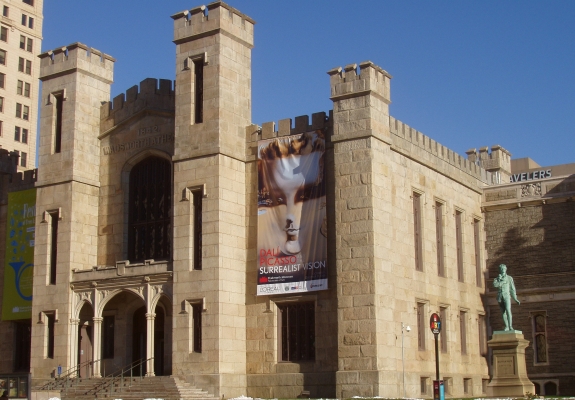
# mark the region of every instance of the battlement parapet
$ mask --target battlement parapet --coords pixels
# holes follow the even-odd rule
[[[4,192],[12,192],[29,189],[34,187],[36,181],[38,176],[38,169],[32,169],[21,172],[17,172],[10,174],[5,174],[0,177],[2,187]]]
[[[359,75],[357,72],[357,64],[350,64],[343,68],[337,67],[327,72],[330,76],[331,98],[333,101],[365,95],[369,93],[374,93],[388,104],[391,102],[390,93],[390,85],[391,75],[381,68],[370,61],[365,61],[359,64]]]
[[[491,147],[491,153],[489,153],[489,149],[487,146],[479,148],[479,152],[474,148],[466,151],[467,156],[470,161],[479,165],[486,170],[491,172],[502,171],[508,174],[511,172],[511,153],[499,145],[495,145]]]
[[[456,175],[440,164],[443,163],[450,166],[452,170],[458,170],[479,180],[485,183],[492,183],[493,179],[492,174],[476,163],[465,158],[427,136],[396,119],[390,116],[390,131],[393,137],[393,147],[409,156],[422,162],[437,170],[443,171],[451,176]],[[422,152],[417,150],[425,150]]]
[[[98,78],[109,84],[113,83],[113,67],[116,60],[112,57],[100,51],[77,42],[66,46],[42,53],[38,56],[41,60],[40,65],[40,80],[44,81],[54,77],[76,72],[80,70]]]
[[[19,154],[15,152],[11,152],[5,149],[0,149],[0,174],[7,175],[11,175],[17,172],[18,163],[19,159]]]
[[[329,115],[324,112],[320,112],[312,114],[310,123],[308,115],[299,116],[295,118],[295,122],[293,126],[291,118],[279,120],[276,128],[276,123],[273,121],[264,123],[260,126],[254,124],[246,127],[246,140],[248,144],[247,148],[247,160],[255,160],[257,157],[257,144],[259,140],[272,139],[278,137],[293,135],[313,131],[322,130],[328,140],[333,126],[333,116],[331,110]]]
[[[116,125],[138,113],[146,109],[150,109],[171,114],[175,113],[175,93],[174,86],[171,80],[160,79],[158,84],[158,79],[152,78],[148,78],[140,82],[139,88],[135,85],[127,90],[126,93],[122,93],[114,98],[111,102],[106,102],[102,104],[100,113],[101,123],[101,132],[104,132]]]
[[[212,3],[174,14],[172,18],[174,21],[174,43],[179,44],[192,40],[212,35],[224,30],[239,39],[252,48],[254,43],[253,37],[255,21],[251,18],[225,3],[221,1],[217,1]]]

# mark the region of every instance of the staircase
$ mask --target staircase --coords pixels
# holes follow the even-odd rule
[[[71,384],[71,387],[61,389],[61,400],[84,400],[105,399],[139,400],[149,398],[171,400],[179,399],[184,400],[190,399],[199,400],[212,400],[217,399],[206,391],[197,388],[175,376],[157,376],[159,377],[131,378],[126,378],[122,379],[118,377],[110,378],[99,378],[79,379]]]

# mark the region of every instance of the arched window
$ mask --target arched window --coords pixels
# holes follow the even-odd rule
[[[171,260],[171,210],[172,202],[171,165],[169,161],[159,157],[148,157],[133,167],[130,173],[129,188],[129,218],[128,259],[132,262],[141,262],[147,259],[162,260]]]
[[[546,315],[542,313],[533,315],[533,325],[534,347],[534,353],[535,363],[548,363],[547,352],[546,325]]]

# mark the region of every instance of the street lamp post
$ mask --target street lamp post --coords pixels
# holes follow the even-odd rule
[[[404,352],[404,331],[410,332],[411,328],[409,326],[405,326],[403,322],[401,323],[402,343],[402,363],[403,391],[403,398],[405,398],[405,371]]]

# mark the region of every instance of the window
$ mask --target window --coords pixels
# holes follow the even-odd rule
[[[3,16],[5,17],[9,17],[9,7],[7,6],[3,6]],[[2,28],[5,29],[7,28]]]
[[[5,75],[4,73],[0,73],[0,88],[4,88],[5,80]]]
[[[423,253],[422,228],[421,205],[421,194],[415,192],[412,194],[413,204],[414,233],[414,236],[415,266],[417,271],[423,271]]]
[[[34,0],[22,0],[23,2],[23,3],[33,6],[34,4]]]
[[[478,316],[479,350],[479,354],[483,356],[487,355],[487,351],[486,330],[486,316],[484,315],[480,315]]]
[[[49,277],[49,284],[54,285],[56,284],[57,266],[57,256],[58,234],[58,226],[60,215],[59,210],[47,211],[50,218],[50,235],[49,239],[50,261],[49,268],[50,266]]]
[[[20,166],[22,167],[26,167],[27,165],[27,154],[26,152],[22,152],[21,154],[20,161]]]
[[[31,74],[31,70],[32,62],[29,60],[25,60],[24,58],[20,57],[19,56],[18,71],[23,72],[30,75]]]
[[[15,127],[15,129],[14,140],[19,142],[21,137],[21,128],[19,127]]]
[[[22,132],[21,141],[23,143],[28,143],[28,129],[24,128],[22,128]]]
[[[63,108],[63,93],[54,94],[55,100],[55,113],[54,136],[54,153],[61,153],[62,124]]]
[[[29,120],[29,106],[23,105],[19,103],[16,103],[16,117],[21,118],[25,120]]]
[[[158,157],[148,157],[133,167],[130,173],[129,202],[129,224],[128,247],[128,259],[133,262],[142,262],[147,259],[162,260],[169,260],[171,256],[171,195],[172,191],[171,184],[171,165],[169,161]]]
[[[34,27],[34,19],[33,17],[29,17],[28,20],[28,27],[31,29],[35,28]]]
[[[537,364],[547,363],[548,361],[547,345],[546,324],[546,317],[547,317],[545,312],[539,312],[532,315],[533,339],[534,363]]]
[[[6,54],[7,54],[5,50],[1,50],[0,48],[0,64],[5,65],[6,65]]]
[[[482,270],[481,264],[480,241],[480,220],[474,219],[473,225],[474,233],[474,259],[476,271],[476,283],[478,287],[483,287]]]
[[[27,16],[26,14],[22,14],[21,23],[24,26],[28,25],[27,24]]]
[[[3,136],[3,121],[0,121],[0,136]]]
[[[54,342],[55,334],[54,336],[55,320],[55,314],[46,314],[47,323],[46,330],[46,357],[53,359],[54,357]]]
[[[31,52],[33,51],[33,39],[29,38],[27,38],[27,42],[26,51]]]
[[[315,360],[315,304],[309,303],[278,304],[279,316],[279,322],[281,350],[281,361],[289,361],[294,362]]]
[[[442,353],[448,353],[448,307],[440,307],[440,316],[442,327],[441,325],[440,340],[440,347]]]
[[[455,214],[456,232],[456,241],[457,257],[457,261],[458,279],[460,282],[464,282],[463,255],[463,245],[462,222],[462,216],[463,218],[462,211],[456,210]]]
[[[471,378],[464,378],[463,380],[463,384],[464,394],[471,394],[472,388],[472,382]]]
[[[17,84],[17,94],[22,95],[26,97],[30,97],[30,84],[22,81],[18,79]]]
[[[114,358],[114,340],[115,322],[115,318],[112,314],[108,316],[103,316],[102,337],[102,358],[107,359]]]
[[[202,303],[192,304],[192,330],[193,336],[192,340],[193,346],[192,348],[193,352],[200,353],[202,352]]]
[[[0,30],[0,40],[6,42],[7,42],[8,34],[8,29],[5,27],[1,27]],[[7,9],[7,7],[5,7],[3,8]]]
[[[460,311],[460,328],[461,350],[461,354],[463,355],[467,354],[467,329],[466,324],[467,312],[465,311]]]
[[[194,69],[194,76],[195,104],[194,123],[203,123],[203,88],[204,84],[203,79],[203,68],[204,62],[203,58],[193,61]]]
[[[418,346],[419,350],[426,350],[425,332],[426,334],[427,325],[425,319],[425,303],[417,303],[417,317],[418,339]]]
[[[428,384],[429,378],[427,377],[420,377],[420,391],[421,395],[426,395],[428,390]]]
[[[0,112],[3,112],[3,108],[4,98],[2,97],[0,97]]]
[[[451,395],[452,393],[452,378],[450,377],[445,377],[443,378],[444,382],[444,393],[447,394]]]
[[[192,192],[193,202],[193,228],[194,232],[193,241],[193,268],[196,270],[202,270],[202,190],[195,190]]]
[[[22,35],[20,35],[20,45],[19,45],[21,49],[25,50],[26,46],[26,37]]]
[[[443,204],[440,202],[435,202],[436,232],[437,259],[438,275],[445,277],[444,258],[444,251],[443,228]]]

